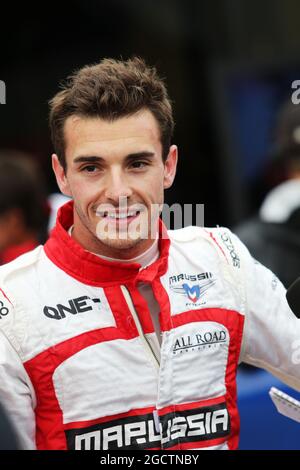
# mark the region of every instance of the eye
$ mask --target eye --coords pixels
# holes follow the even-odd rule
[[[94,173],[97,169],[98,168],[94,165],[88,165],[84,167],[80,170],[88,173]]]
[[[145,167],[146,165],[147,167],[147,162],[143,161],[134,161],[133,163],[132,161],[131,167],[135,169],[141,169]]]

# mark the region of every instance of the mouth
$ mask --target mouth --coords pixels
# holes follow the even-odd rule
[[[140,215],[141,211],[139,210],[131,209],[133,210],[121,211],[115,210],[117,211],[107,210],[99,211],[98,210],[97,215],[104,219],[108,222],[113,222],[117,224],[125,223],[129,223],[135,219]]]

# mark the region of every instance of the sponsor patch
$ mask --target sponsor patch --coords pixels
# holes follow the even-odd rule
[[[152,413],[129,416],[88,426],[86,428],[65,430],[66,434],[68,449],[75,450],[141,450],[156,447],[168,448],[180,443],[197,442],[225,437],[230,434],[230,419],[225,401],[207,406],[167,413],[161,416],[159,424],[160,428],[160,432],[156,432],[155,419]]]
[[[174,446],[179,443],[186,443],[210,440],[229,436],[230,432],[230,417],[225,402],[204,407],[200,407],[196,409],[172,412],[162,417],[162,448],[168,448]]]
[[[0,301],[0,320],[4,317],[6,317],[9,313],[9,309],[7,305],[7,304],[2,301]]]
[[[0,287],[0,293],[1,297],[0,304],[0,320],[6,317],[10,312],[12,305],[9,299],[3,290]]]
[[[230,237],[227,232],[223,232],[222,234],[221,232],[221,238],[226,249],[228,251],[232,261],[233,266],[239,268],[240,268],[240,259],[237,253],[234,245]]]
[[[75,450],[113,450],[126,449],[139,450],[160,446],[161,439],[160,432],[158,434],[155,427],[155,419],[152,413],[129,416],[100,423],[81,429],[65,430],[68,445],[68,449]]]
[[[191,274],[182,273],[178,275],[174,275],[169,277],[169,282],[170,290],[185,297],[190,302],[186,304],[197,305],[197,302],[202,299],[207,290],[214,285],[216,281],[213,277],[212,273],[206,272],[207,273]]]
[[[200,351],[204,349],[214,349],[228,343],[228,335],[226,330],[214,330],[210,331],[206,331],[187,335],[183,335],[177,338],[176,339],[173,346],[173,355],[194,351]]]
[[[45,316],[51,319],[60,320],[67,317],[65,316],[69,314],[74,315],[82,313],[93,310],[93,304],[99,305],[102,301],[98,298],[91,298],[88,296],[82,296],[77,298],[68,300],[68,305],[58,304],[55,307],[51,306],[46,306],[42,309]]]

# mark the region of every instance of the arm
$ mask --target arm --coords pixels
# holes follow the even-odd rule
[[[241,259],[241,276],[245,286],[246,306],[244,332],[240,360],[258,367],[264,368],[290,386],[300,391],[300,322],[291,311],[286,300],[286,291],[279,279],[268,269],[253,259],[247,249],[238,238],[231,234]]]
[[[17,433],[19,440],[22,449],[35,449],[35,417],[34,413],[35,399],[34,391],[32,385],[19,356],[6,337],[0,329],[0,402],[4,407]]]

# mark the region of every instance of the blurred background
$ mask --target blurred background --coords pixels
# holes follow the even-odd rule
[[[179,147],[180,162],[175,186],[167,194],[167,203],[205,203],[205,222],[206,226],[225,225],[233,228],[240,226],[257,214],[270,191],[288,179],[284,151],[293,147],[294,160],[298,159],[300,116],[293,125],[288,142],[282,143],[278,129],[278,117],[284,103],[291,102],[293,80],[300,80],[300,2],[295,0],[222,0],[217,3],[206,0],[158,0],[111,0],[107,2],[97,0],[64,2],[53,0],[50,4],[7,3],[1,19],[0,38],[0,79],[6,83],[6,105],[0,105],[0,159],[8,151],[16,151],[31,155],[41,174],[40,179],[43,183],[43,193],[47,195],[58,191],[51,169],[50,158],[52,150],[48,128],[48,101],[58,90],[58,84],[75,69],[104,57],[127,58],[134,54],[141,55],[151,64],[156,65],[161,75],[166,77],[170,95],[173,101],[176,124],[174,141]],[[276,382],[266,374],[252,369],[243,369],[239,377],[242,430],[241,448],[300,448],[298,436],[300,425],[278,415],[267,395],[269,385]],[[262,219],[273,232],[274,224],[285,224],[294,206],[280,219]],[[40,241],[43,237],[26,226],[26,232],[31,240]],[[300,227],[293,219],[292,231]],[[295,272],[300,274],[299,264],[297,259]],[[293,232],[294,241],[298,242],[297,232]],[[50,216],[45,205],[45,217]],[[276,273],[281,277],[279,265]],[[293,245],[290,250],[299,249]]]

